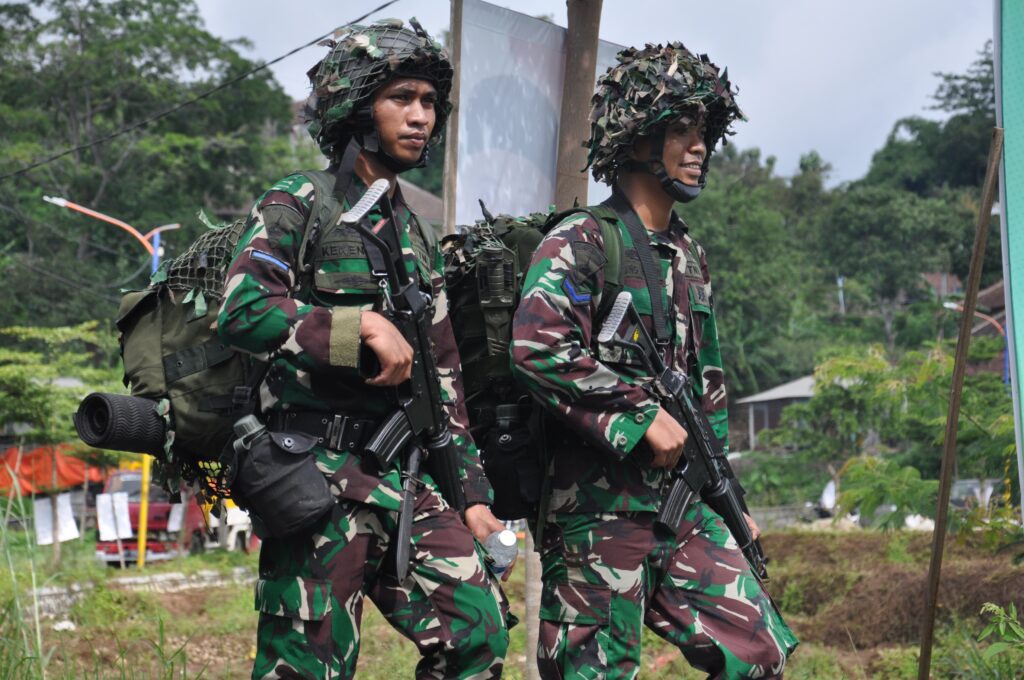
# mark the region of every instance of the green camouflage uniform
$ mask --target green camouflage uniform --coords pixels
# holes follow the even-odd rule
[[[650,467],[653,455],[643,438],[660,407],[647,387],[650,380],[638,359],[597,341],[606,256],[600,226],[584,212],[568,216],[544,238],[533,258],[513,325],[512,364],[522,382],[554,414],[557,425],[549,427],[551,497],[541,548],[544,581],[538,661],[543,678],[629,678],[637,676],[643,624],[680,648],[693,665],[721,678],[780,678],[787,657],[797,643],[720,518],[702,502],[694,503],[674,536],[653,526],[669,476],[664,469]],[[663,286],[658,287],[670,340],[663,357],[669,368],[689,374],[695,395],[722,441],[727,440],[727,402],[710,277],[703,249],[687,235],[687,228],[675,214],[666,232],[647,232]],[[649,333],[652,329],[650,296],[628,228],[616,218],[623,242],[620,277]],[[595,175],[611,178],[607,155],[598,152]],[[621,64],[645,64],[635,49],[619,54]],[[676,43],[680,63],[692,56]],[[608,120],[610,105],[591,115]],[[665,123],[680,115],[665,114]]]
[[[394,557],[401,492],[400,455],[392,468],[384,470],[347,435],[345,440],[321,439],[311,452],[338,503],[308,532],[263,541],[255,606],[260,613],[253,678],[351,678],[356,670],[363,599],[368,594],[390,623],[417,646],[422,657],[415,674],[419,678],[491,678],[500,676],[507,644],[507,600],[483,561],[482,551],[456,511],[443,500],[429,474],[422,473],[415,498],[409,575],[399,583]],[[318,200],[313,182],[299,173],[280,180],[256,202],[230,268],[218,324],[221,336],[232,346],[271,362],[258,395],[267,422],[299,423],[287,414],[323,414],[322,422],[343,422],[330,413],[373,422],[391,413],[390,388],[368,386],[360,370],[360,323],[363,310],[381,311],[383,296],[357,231],[326,221],[302,258],[303,237]],[[350,172],[359,153],[370,154],[395,173],[409,169],[381,149],[372,113],[373,94],[394,77],[417,77],[435,86],[433,142],[450,111],[451,64],[441,47],[412,19],[410,29],[397,20],[385,20],[369,26],[350,26],[335,34],[329,54],[308,72],[313,90],[305,109],[311,135],[332,162],[334,176]],[[490,503],[493,496],[467,428],[459,359],[447,310],[442,257],[432,233],[423,230],[398,193],[393,199],[402,259],[410,278],[431,296],[433,315],[429,334],[450,430],[464,457],[460,474],[467,504]],[[337,193],[351,180],[343,208],[367,189],[353,171],[334,187]],[[376,225],[382,216],[377,208],[365,218]]]
[[[350,677],[355,673],[363,595],[369,595],[392,624],[415,643],[423,656],[416,675],[425,678],[498,677],[507,643],[504,595],[486,568],[476,543],[456,512],[446,505],[426,473],[415,506],[411,573],[404,583],[397,582],[391,560],[383,561],[395,537],[402,476],[397,466],[384,471],[356,452],[315,446],[313,453],[339,504],[310,533],[283,539],[269,538],[262,543],[255,606],[260,612],[256,661],[252,677]],[[379,290],[357,233],[350,229],[327,231],[317,245],[311,292],[298,298],[288,296],[297,283],[298,251],[315,196],[312,183],[303,175],[293,175],[278,182],[256,202],[231,266],[219,322],[220,335],[234,347],[272,361],[260,394],[263,411],[310,411],[376,418],[390,412],[385,389],[368,386],[358,372],[360,312],[380,304]],[[465,452],[463,484],[468,503],[490,503],[490,490],[468,431],[461,398],[460,369],[447,311],[440,252],[434,241],[425,239],[399,198],[395,212],[402,225],[402,248],[407,270],[433,293],[434,311],[431,339],[440,372],[452,433]],[[376,224],[381,214],[371,213],[370,220]],[[359,194],[366,188],[356,177]]]

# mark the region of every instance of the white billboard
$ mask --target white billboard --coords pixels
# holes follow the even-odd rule
[[[565,55],[566,29],[551,23],[477,0],[464,0],[460,65],[460,90],[457,181],[456,186],[456,224],[468,224],[482,217],[477,199],[483,199],[491,213],[521,214],[545,210],[554,202],[558,131]],[[621,46],[601,40],[598,50],[596,76],[602,75],[612,64]],[[588,203],[599,202],[609,194],[607,188],[590,181]]]

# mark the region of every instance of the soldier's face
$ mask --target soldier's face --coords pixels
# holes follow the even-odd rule
[[[665,132],[663,162],[669,176],[691,186],[698,185],[702,172],[702,165],[708,152],[704,140],[705,129],[703,117],[690,118],[685,116],[679,120],[669,125]]]
[[[414,164],[419,160],[431,136],[436,120],[435,108],[437,96],[434,86],[426,81],[414,78],[396,78],[383,86],[374,94],[373,113],[383,149],[395,159],[404,163]]]

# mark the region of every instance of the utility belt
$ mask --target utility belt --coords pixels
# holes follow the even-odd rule
[[[284,434],[297,433],[314,438],[317,445],[336,451],[348,451],[361,454],[364,445],[380,424],[380,419],[362,417],[315,411],[271,411],[267,416],[267,427],[271,432]]]

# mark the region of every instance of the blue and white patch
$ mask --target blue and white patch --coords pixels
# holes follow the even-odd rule
[[[282,260],[274,256],[264,252],[256,250],[252,250],[250,253],[250,258],[266,262],[277,267],[287,273],[290,269],[290,266]]]
[[[589,292],[581,292],[577,291],[576,286],[573,282],[571,276],[568,276],[563,279],[563,289],[574,306],[582,306],[590,303],[592,297]]]

